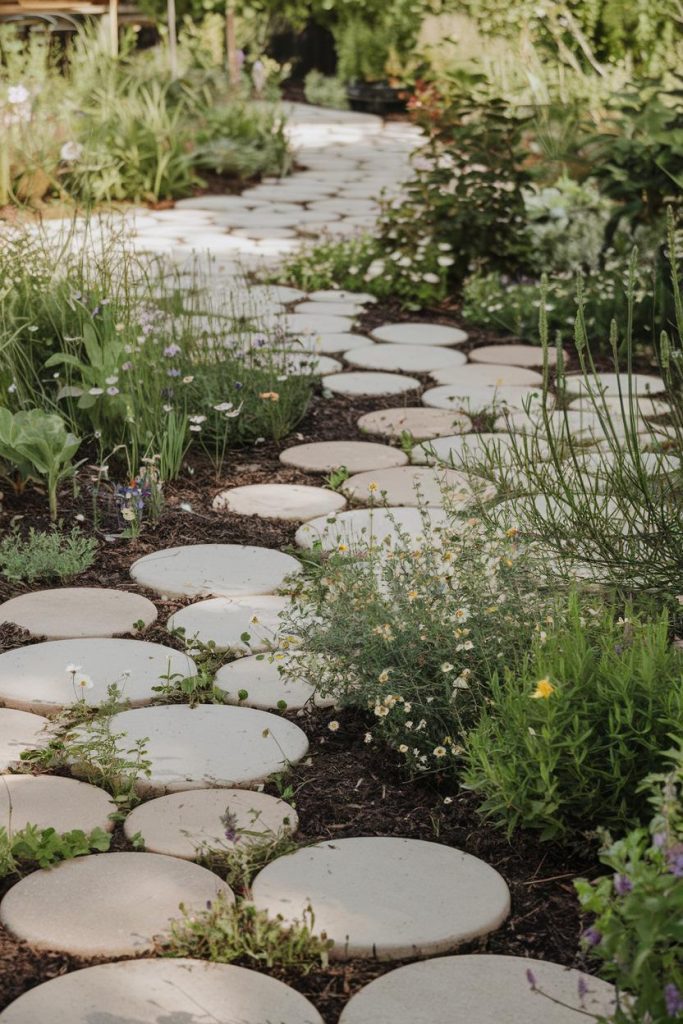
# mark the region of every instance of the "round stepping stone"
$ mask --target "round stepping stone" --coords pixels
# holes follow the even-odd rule
[[[0,771],[5,772],[11,767],[15,767],[21,764],[21,752],[31,748],[42,748],[48,744],[50,736],[45,730],[49,725],[49,719],[38,715],[15,709],[0,708]]]
[[[233,850],[238,842],[240,847],[256,841],[273,840],[283,832],[294,833],[298,826],[298,816],[292,807],[285,802],[263,793],[238,789],[200,789],[180,792],[150,800],[140,805],[129,814],[124,824],[124,831],[129,840],[139,834],[147,851],[190,860],[196,859],[209,849]],[[228,811],[231,818],[230,827],[239,834],[235,840],[226,836],[226,824],[222,819]]]
[[[1,1024],[36,1024],[40,1021],[61,1024],[191,1024],[202,1021],[247,1024],[269,1024],[285,1020],[289,1024],[324,1024],[322,1019],[313,1005],[303,996],[283,983],[262,973],[236,966],[182,958],[161,958],[120,961],[77,970],[34,987],[10,1004],[0,1015]]]
[[[411,323],[394,323],[381,326],[371,331],[372,336],[379,341],[398,344],[436,346],[448,346],[461,344],[468,339],[467,333],[457,328],[428,323]]]
[[[162,685],[163,677],[174,676],[183,678],[196,676],[197,667],[187,655],[160,644],[135,640],[99,638],[81,639],[45,642],[13,650],[0,655],[0,698],[7,706],[40,713],[53,713],[80,701],[93,707],[107,700],[109,686],[116,685],[125,699],[135,706],[149,703],[158,695],[154,688]],[[85,680],[85,685],[79,684],[79,680]]]
[[[568,375],[565,379],[567,392],[586,396],[591,390],[597,397],[601,394],[618,397],[620,389],[622,394],[627,402],[629,393],[633,395],[642,395],[657,394],[665,391],[663,379],[655,376],[639,374],[632,374],[630,381],[627,374],[605,373],[599,373],[587,379],[582,375]]]
[[[292,314],[288,313],[278,317],[278,322],[289,335],[295,335],[300,334],[304,335],[317,336],[324,334],[346,332],[351,330],[353,322],[353,317],[334,316],[329,314],[325,315]]]
[[[596,399],[599,410],[614,414],[618,418],[623,419],[624,412],[629,419],[632,409],[636,419],[666,415],[670,412],[670,407],[665,398],[652,399],[646,397],[624,394],[622,407],[622,399],[617,395],[605,395]],[[589,395],[573,399],[569,404],[569,408],[572,412],[577,411],[595,413],[596,407]]]
[[[480,364],[469,364],[459,369],[450,367],[434,369],[429,375],[439,384],[450,384],[469,387],[492,386],[500,387],[505,385],[520,386],[532,386],[541,387],[543,383],[543,375],[527,368],[494,364],[478,363]]]
[[[464,433],[472,430],[472,421],[463,413],[446,411],[421,407],[404,407],[370,412],[360,417],[357,424],[360,431],[393,439],[400,439],[404,434],[408,434],[415,440],[427,440],[435,437],[449,435],[459,430]]]
[[[501,433],[471,433],[438,438],[418,445],[411,452],[411,461],[415,464],[432,464],[439,461],[454,464],[471,463],[480,460],[487,460],[487,452],[502,457],[507,449],[512,448],[514,443],[512,435]],[[523,450],[523,443],[518,439],[517,443]]]
[[[292,557],[272,549],[246,545],[216,544],[202,544],[169,548],[155,552],[136,561],[131,568],[131,575],[140,584],[162,595],[173,596],[239,596],[271,593],[281,587],[287,577],[302,570],[301,563]]]
[[[285,305],[306,299],[306,293],[298,289],[292,287],[279,285],[246,285],[246,291],[252,302],[257,304],[261,301],[272,301],[281,303]]]
[[[363,305],[377,302],[376,297],[368,293],[358,293],[348,290],[340,289],[338,290],[319,290],[314,292],[309,295],[309,299],[319,302],[353,301]]]
[[[483,954],[445,957],[408,965],[387,973],[362,989],[349,1001],[340,1018],[340,1024],[502,1024],[581,1024],[588,1018],[612,1019],[615,1007],[615,993],[612,986],[597,978],[555,963],[520,957]],[[587,991],[583,999],[579,995],[579,982]],[[529,972],[535,980],[536,992],[530,987]]]
[[[307,301],[300,303],[294,307],[294,312],[298,314],[344,316],[349,316],[354,318],[363,311],[363,305],[348,299],[347,301],[329,301],[325,302]]]
[[[468,360],[464,353],[437,346],[398,344],[374,344],[366,348],[353,349],[344,354],[345,360],[352,365],[372,370],[426,373],[443,367],[463,368]]]
[[[359,504],[378,504],[392,506],[417,506],[421,504],[441,507],[446,499],[449,505],[465,507],[473,502],[475,495],[471,484],[463,475],[452,470],[439,468],[402,467],[392,469],[356,474],[343,483],[342,489],[352,502]]]
[[[399,394],[420,388],[420,382],[416,378],[389,373],[373,372],[347,372],[323,377],[322,382],[323,388],[337,394],[353,396],[381,396]]]
[[[88,833],[97,828],[108,831],[113,830],[113,821],[109,818],[118,808],[107,792],[92,785],[69,778],[46,775],[7,774],[0,777],[0,825],[9,833],[19,831],[32,824],[40,829],[53,828],[61,834],[77,829]]]
[[[602,440],[607,437],[620,439],[626,436],[626,428],[623,419],[605,411],[600,414],[590,409],[569,409],[548,412],[548,422],[553,436],[559,439],[570,436],[583,443]],[[530,416],[524,411],[508,412],[496,419],[496,427],[502,430],[511,430],[544,436],[546,432],[545,422],[541,410],[532,408]],[[636,430],[648,434],[648,426],[644,421],[636,419]]]
[[[421,400],[426,406],[434,408],[463,410],[467,412],[474,412],[488,409],[499,410],[503,407],[524,411],[526,405],[540,408],[543,400],[542,389],[534,389],[510,386],[494,387],[474,387],[450,385],[442,385],[425,391]],[[554,400],[549,395],[548,405]]]
[[[157,620],[157,610],[150,600],[137,594],[104,588],[75,587],[36,591],[16,597],[0,605],[0,622],[10,622],[28,631],[33,635],[57,639],[88,637],[110,637],[114,635],[135,632],[135,623],[141,621],[145,626]]]
[[[300,920],[309,902],[315,915],[315,931],[324,932],[333,940],[332,958],[373,957],[386,960],[446,951],[500,927],[510,911],[510,895],[504,879],[482,860],[447,846],[413,839],[363,837],[316,844],[275,860],[257,875],[252,887],[253,903],[273,916],[281,913],[286,923]]]
[[[471,350],[468,355],[471,362],[524,367],[543,367],[543,349],[539,346],[516,344],[509,345],[488,345]],[[548,365],[554,367],[557,363],[557,351],[554,347],[548,349]]]
[[[371,339],[363,335],[348,333],[331,333],[329,334],[322,334],[316,337],[303,337],[302,342],[306,349],[318,353],[330,355],[347,352],[359,348],[365,348],[373,344]]]
[[[116,741],[121,751],[127,751],[141,740],[151,766],[151,776],[138,779],[137,788],[141,795],[156,794],[202,788],[229,787],[248,787],[300,760],[308,752],[308,740],[300,728],[284,718],[256,709],[223,705],[206,704],[191,708],[185,705],[161,705],[122,712],[111,718],[112,735],[124,734]]]
[[[287,449],[280,454],[280,461],[285,464],[296,467],[306,472],[321,473],[328,473],[343,466],[351,473],[401,466],[407,464],[408,458],[404,452],[386,445],[368,442],[346,441],[332,441],[298,445]]]
[[[218,649],[244,653],[260,652],[268,650],[277,643],[281,623],[278,615],[291,604],[288,598],[266,595],[237,598],[218,597],[196,603],[179,610],[167,621],[168,630],[183,629],[187,640],[197,640],[201,643],[215,642]],[[249,643],[241,639],[244,633],[249,634]]]
[[[292,521],[302,521],[337,511],[345,506],[346,502],[342,495],[328,489],[304,485],[286,484],[255,484],[235,487],[222,492],[214,498],[213,505],[214,510],[226,510],[236,514]]]
[[[251,656],[237,659],[223,666],[215,676],[215,686],[223,692],[226,703],[257,708],[263,710],[284,710],[284,704],[287,710],[297,710],[308,704],[324,707],[334,706],[334,700],[317,696],[315,687],[306,680],[299,678],[294,679],[281,675],[279,669],[282,661],[272,660],[268,657]]]
[[[181,916],[180,903],[190,911],[199,911],[219,893],[232,897],[230,888],[208,869],[178,859],[149,853],[118,852],[79,857],[30,874],[11,888],[0,903],[0,920],[10,933],[38,948],[62,951],[81,956],[124,956],[152,950],[155,937],[167,931],[171,920]]]
[[[325,355],[321,355],[316,352],[297,352],[288,354],[284,360],[284,369],[291,374],[302,376],[321,376],[341,371],[344,367],[342,363]]]
[[[361,551],[382,546],[390,546],[401,537],[406,536],[413,543],[424,536],[426,527],[430,526],[436,531],[442,526],[447,526],[450,518],[446,510],[436,507],[418,508],[393,507],[349,510],[332,517],[322,517],[302,525],[295,535],[295,541],[300,548],[310,549],[319,544],[323,552],[340,551]]]

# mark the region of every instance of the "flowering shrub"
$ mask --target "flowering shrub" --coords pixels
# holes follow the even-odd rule
[[[539,830],[543,839],[553,839],[576,831],[589,832],[601,825],[620,828],[642,821],[647,807],[638,787],[646,773],[662,769],[663,751],[683,720],[683,659],[670,645],[666,612],[653,621],[618,616],[612,608],[594,610],[573,597],[566,606],[560,605],[545,630],[536,637],[531,652],[519,669],[508,668],[494,674],[490,681],[491,700],[483,710],[479,722],[466,738],[466,785],[482,796],[481,812],[510,832],[518,826]]]
[[[668,1024],[683,1018],[683,961],[681,957],[683,909],[683,751],[682,747],[674,756],[675,766],[669,774],[650,779],[657,813],[649,827],[635,829],[613,844],[609,838],[600,859],[613,873],[593,883],[580,879],[575,884],[583,909],[595,916],[591,926],[583,933],[586,949],[600,962],[601,972],[615,984],[621,998],[613,1024]]]

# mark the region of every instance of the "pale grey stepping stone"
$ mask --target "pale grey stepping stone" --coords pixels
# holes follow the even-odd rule
[[[149,853],[118,852],[79,857],[30,874],[12,887],[0,902],[0,920],[10,933],[37,948],[62,951],[81,956],[124,956],[152,950],[155,937],[167,932],[170,920],[181,916],[179,908],[181,902],[191,912],[201,910],[220,893],[232,898],[230,887],[208,869],[178,859]]]
[[[119,750],[123,753],[140,741],[151,764],[151,776],[139,776],[136,788],[141,795],[154,795],[200,788],[232,787],[247,788],[303,758],[308,750],[308,740],[300,728],[283,717],[247,707],[205,704],[193,708],[181,704],[155,706],[122,712],[112,717],[110,726]]]
[[[273,861],[255,877],[252,889],[254,905],[274,916],[281,913],[286,923],[301,920],[308,903],[313,907],[316,933],[324,932],[335,942],[330,954],[333,958],[372,957],[387,960],[447,951],[498,928],[510,913],[510,893],[503,878],[482,860],[444,845],[411,839],[362,837],[319,843]]]
[[[460,386],[502,386],[506,385],[519,386],[543,386],[543,375],[528,368],[495,364],[477,363],[455,368],[450,367],[434,369],[429,375],[439,384],[452,384]]]
[[[475,463],[479,460],[487,461],[487,452],[496,457],[504,457],[506,450],[514,447],[513,435],[502,433],[471,433],[441,437],[424,442],[411,450],[411,461],[415,464],[431,464],[438,462],[452,463],[459,468],[462,464]],[[516,443],[523,451],[523,441],[519,438]]]
[[[276,302],[287,305],[291,303],[301,301],[306,298],[306,293],[296,288],[280,285],[246,285],[248,296],[257,302],[265,300]]]
[[[332,289],[314,291],[308,296],[311,301],[321,302],[352,301],[362,304],[369,304],[377,302],[377,297],[368,293],[359,293],[343,289],[336,290]]]
[[[597,396],[604,394],[611,397],[618,396],[620,390],[627,401],[629,393],[635,396],[654,394],[659,394],[665,390],[663,379],[652,375],[632,374],[630,380],[627,374],[605,373],[599,373],[594,376],[585,377],[578,374],[565,376],[565,383],[567,392],[581,395],[588,395],[590,391]]]
[[[508,345],[488,345],[473,349],[469,353],[470,362],[526,367],[542,367],[544,358],[542,347],[538,346],[519,344],[512,344]],[[557,351],[556,347],[549,347],[548,352],[548,365],[554,367],[557,363]]]
[[[147,851],[194,861],[208,850],[234,850],[237,844],[241,847],[257,841],[275,840],[280,834],[296,832],[299,817],[289,804],[266,794],[242,789],[199,789],[184,791],[153,799],[140,805],[129,814],[124,823],[124,833],[131,841],[137,834],[141,836]],[[221,820],[227,811],[231,817],[230,825],[238,834],[235,840],[226,835],[226,823]]]
[[[77,970],[34,987],[9,1005],[0,1015],[2,1024],[99,1024],[219,1024],[273,1024],[282,1020],[290,1024],[325,1024],[316,1009],[305,997],[283,983],[262,973],[231,965],[179,958],[125,960]]]
[[[427,440],[435,437],[450,435],[457,431],[465,433],[472,429],[472,423],[469,417],[463,413],[419,407],[401,407],[367,413],[360,417],[357,424],[359,429],[364,432],[393,439],[399,439],[406,433],[416,440]]]
[[[145,626],[157,620],[156,607],[146,598],[129,592],[103,588],[75,587],[36,591],[11,599],[0,606],[0,623],[5,622],[13,623],[34,635],[57,639],[85,637],[109,637],[135,631],[135,623],[141,621]]]
[[[95,707],[108,699],[108,687],[116,685],[123,699],[136,706],[150,703],[158,695],[153,688],[162,686],[162,677],[186,678],[197,675],[196,665],[187,655],[160,644],[136,640],[100,638],[81,638],[46,642],[15,649],[0,655],[0,700],[10,707],[41,713],[53,713],[79,702]]]
[[[344,482],[342,489],[352,502],[359,504],[379,504],[391,506],[416,506],[422,504],[440,507],[447,501],[449,505],[467,506],[473,502],[475,496],[471,483],[461,474],[449,469],[405,466],[398,468],[356,474]]]
[[[298,304],[294,308],[294,313],[299,314],[318,315],[349,316],[354,318],[363,311],[363,304],[347,301],[332,302],[330,301],[324,302],[306,301]]]
[[[426,390],[422,396],[423,405],[434,408],[462,410],[471,413],[487,410],[500,412],[503,407],[524,411],[527,405],[531,408],[541,408],[543,399],[542,389],[507,386],[496,387],[488,386],[473,387],[453,385],[442,385]],[[548,406],[553,404],[552,396],[547,397]]]
[[[596,408],[606,414],[612,414],[623,419],[624,415],[630,422],[631,412],[635,415],[636,419],[666,415],[670,412],[670,406],[664,397],[655,399],[623,393],[622,398],[618,395],[606,395],[597,397],[596,403],[587,395],[572,400],[569,404],[569,410],[574,411],[594,412]]]
[[[403,393],[421,388],[418,378],[389,373],[371,372],[358,371],[341,373],[323,377],[322,382],[323,387],[336,394],[355,396],[361,395],[368,396],[383,396]]]
[[[224,510],[237,514],[277,519],[288,521],[302,521],[337,511],[345,506],[345,499],[339,494],[328,489],[304,485],[286,484],[255,484],[235,487],[222,492],[213,499],[213,509]]]
[[[440,368],[464,368],[467,358],[464,353],[437,346],[398,344],[375,344],[365,348],[353,349],[343,355],[347,363],[364,369],[424,373]]]
[[[289,599],[270,595],[256,595],[242,598],[217,597],[189,605],[175,613],[167,622],[168,630],[183,629],[188,640],[196,637],[202,643],[215,642],[218,649],[246,653],[265,651],[278,644],[280,623],[279,614],[289,606]],[[249,635],[249,642],[241,640],[244,633]]]
[[[138,560],[131,566],[131,574],[138,583],[160,594],[170,596],[237,596],[272,593],[281,586],[289,575],[303,571],[301,564],[292,557],[272,549],[246,545],[216,544],[180,546],[157,551]]]
[[[30,824],[41,829],[53,828],[61,834],[74,830],[81,830],[88,833],[97,828],[107,831],[113,830],[113,822],[109,816],[117,811],[117,806],[106,791],[87,783],[64,777],[45,775],[8,774],[0,776],[0,824],[9,834],[18,832]]]
[[[603,440],[608,437],[617,440],[625,438],[627,430],[623,419],[605,411],[600,415],[592,409],[571,409],[548,411],[548,424],[550,428],[550,435],[559,440],[570,437],[583,443]],[[511,430],[534,434],[544,437],[546,433],[546,424],[540,409],[530,409],[531,415],[523,411],[507,412],[496,420],[496,427],[502,430]],[[636,419],[636,431],[644,434],[648,434],[648,424],[644,421]]]
[[[289,373],[301,376],[322,376],[343,370],[343,363],[324,355],[320,355],[316,352],[307,353],[295,352],[287,355],[283,361],[284,367]]]
[[[319,544],[322,552],[356,552],[381,547],[390,547],[402,537],[408,537],[413,544],[424,537],[426,530],[432,538],[441,527],[447,526],[451,518],[444,508],[436,507],[410,508],[400,507],[357,509],[346,511],[332,517],[321,517],[302,525],[295,535],[295,542],[301,548],[310,549]]]
[[[48,719],[38,715],[15,709],[0,708],[0,771],[5,771],[11,767],[15,767],[21,764],[21,753],[25,750],[33,748],[41,748],[47,745],[50,737],[46,730],[50,723]]]
[[[611,985],[597,978],[552,962],[512,956],[483,954],[444,957],[411,964],[390,972],[375,980],[353,996],[342,1013],[339,1024],[581,1024],[588,1019],[612,1019],[616,1004],[615,990]],[[579,983],[586,990],[582,999],[579,993]],[[529,975],[535,980],[536,992],[531,987]]]
[[[278,226],[268,227],[243,225],[243,226],[234,228],[232,232],[233,236],[255,239],[288,239],[296,237],[296,232],[293,227]],[[283,218],[284,222],[294,218]]]
[[[354,317],[326,315],[315,315],[292,313],[283,314],[277,318],[277,323],[290,335],[302,334],[316,337],[325,334],[347,332],[351,330]]]
[[[303,444],[284,450],[279,457],[282,463],[296,467],[306,472],[327,473],[344,466],[350,473],[407,465],[408,459],[406,454],[398,449],[383,444],[358,441],[324,441],[315,443]]]
[[[257,655],[239,658],[223,666],[215,676],[215,686],[223,692],[227,703],[267,710],[283,710],[283,702],[289,710],[297,710],[310,703],[320,707],[332,707],[335,703],[333,699],[318,697],[314,686],[305,679],[285,677],[280,674],[279,666],[285,663],[286,654],[277,652],[273,655],[262,657]]]
[[[207,195],[178,200],[176,204],[176,210],[211,211],[242,210],[251,205],[256,206],[256,200],[250,202],[246,193],[242,195]]]
[[[323,334],[317,337],[307,336],[303,337],[301,342],[305,349],[323,354],[333,354],[346,352],[358,348],[365,348],[373,344],[372,339],[365,336],[349,333],[333,333],[329,334]]]
[[[400,344],[436,346],[448,346],[460,344],[466,341],[468,337],[467,333],[457,328],[428,323],[410,322],[387,324],[371,330],[372,336],[379,341]]]

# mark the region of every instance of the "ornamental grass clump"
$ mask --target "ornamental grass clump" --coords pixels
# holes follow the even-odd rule
[[[465,742],[465,784],[482,798],[480,813],[510,833],[520,827],[538,830],[542,839],[555,839],[594,832],[600,826],[622,830],[645,820],[649,806],[639,787],[645,775],[663,769],[664,752],[679,733],[683,719],[683,656],[669,643],[669,622],[665,611],[650,621],[627,611],[622,617],[598,597],[595,608],[575,595],[558,605],[546,628],[536,636],[531,650],[519,666],[501,667],[489,680],[490,697]]]

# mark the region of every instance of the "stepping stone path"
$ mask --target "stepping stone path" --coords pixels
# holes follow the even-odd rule
[[[602,412],[613,413],[618,417],[622,417],[622,403],[628,417],[632,408],[636,418],[661,416],[670,413],[670,406],[664,398],[655,399],[623,393],[622,396],[605,394],[596,398],[597,408]],[[569,404],[569,410],[574,411],[580,411],[595,412],[596,407],[589,395],[573,399]]]
[[[179,958],[175,959],[140,959],[104,964],[74,971],[31,989],[0,1013],[1,1024],[156,1024],[199,1024],[204,1021],[228,1024],[271,1024],[285,1020],[287,1024],[325,1024],[316,1009],[305,997],[283,983],[262,973],[231,965]]]
[[[31,748],[42,748],[48,744],[50,736],[45,730],[49,727],[49,720],[41,716],[16,709],[0,708],[0,771],[4,772],[21,764],[21,752]]]
[[[179,859],[148,853],[119,852],[79,857],[27,875],[10,889],[0,903],[0,921],[11,934],[39,949],[62,951],[81,956],[130,956],[153,949],[154,938],[167,931],[171,919],[181,917],[179,907],[182,902],[190,912],[201,910],[220,893],[232,897],[230,887],[211,871]]]
[[[197,789],[176,793],[150,800],[138,806],[125,818],[124,831],[129,840],[140,834],[148,851],[193,861],[209,850],[232,851],[238,843],[241,847],[256,842],[274,841],[280,834],[296,832],[299,817],[289,804],[266,794],[242,789]],[[230,817],[227,826],[224,820],[227,811]]]
[[[399,394],[420,388],[420,382],[415,378],[392,373],[370,372],[359,371],[335,374],[323,377],[322,382],[323,388],[336,394],[351,396],[383,396]]]
[[[502,433],[474,433],[437,438],[416,446],[411,452],[411,461],[415,464],[432,464],[440,462],[458,464],[471,464],[480,461],[489,462],[489,454],[496,459],[504,457],[505,451],[513,446],[514,442],[511,435]],[[523,451],[523,442],[520,438],[518,445]]]
[[[16,833],[30,824],[41,829],[53,828],[60,834],[78,829],[88,833],[97,828],[108,831],[113,830],[113,821],[109,817],[117,811],[117,806],[105,791],[89,784],[68,778],[47,775],[7,774],[0,777],[0,825],[9,833]]]
[[[286,924],[301,919],[310,902],[315,918],[315,932],[324,933],[335,942],[330,955],[338,960],[360,957],[388,960],[447,951],[499,927],[510,912],[510,895],[506,883],[495,870],[477,858],[440,844],[408,839],[362,837],[319,843],[273,861],[256,876],[252,888],[253,903],[271,915],[281,914]]]
[[[414,373],[426,373],[436,369],[445,367],[456,368],[463,368],[467,360],[464,353],[446,348],[434,346],[383,344],[374,344],[366,348],[352,349],[344,354],[345,361],[351,365],[370,370],[395,371]]]
[[[302,570],[301,564],[291,556],[271,549],[246,545],[220,544],[202,544],[169,548],[155,552],[136,561],[131,568],[131,574],[137,583],[164,596],[176,597],[189,596],[235,596],[269,594],[282,586],[287,577]]]
[[[123,699],[135,706],[149,703],[158,695],[153,688],[161,686],[164,677],[174,676],[182,678],[196,676],[197,668],[193,661],[186,655],[166,646],[139,640],[87,638],[46,642],[12,650],[0,655],[0,700],[9,707],[50,714],[81,701],[93,707],[107,700],[109,686],[117,685]]]
[[[526,406],[540,408],[543,399],[542,390],[509,386],[493,387],[481,386],[477,388],[453,385],[443,385],[426,390],[422,396],[422,403],[431,408],[451,409],[473,413],[489,410],[499,410],[504,407],[517,410],[524,411]],[[548,404],[552,404],[552,397],[548,396]]]
[[[363,312],[363,304],[349,299],[345,301],[327,301],[321,302],[311,301],[307,301],[300,303],[294,307],[294,313],[317,316],[349,316],[353,318]]]
[[[54,639],[89,637],[110,637],[114,635],[135,632],[137,621],[147,626],[157,619],[157,611],[152,602],[142,596],[124,591],[101,588],[75,587],[36,591],[13,598],[0,605],[0,624],[7,622],[15,624],[35,636],[43,636]]]
[[[402,535],[408,535],[414,543],[425,534],[425,523],[437,533],[440,526],[448,526],[449,515],[443,508],[431,507],[422,509],[401,507],[360,509],[343,512],[334,517],[323,517],[309,522],[300,527],[295,536],[298,547],[309,549],[319,543],[323,552],[339,551],[343,552],[347,549],[352,552],[380,546],[390,546]]]
[[[488,345],[473,349],[469,353],[469,360],[474,363],[489,363],[501,365],[525,367],[542,367],[544,358],[543,349],[539,346],[515,344],[507,345]],[[557,348],[549,348],[547,354],[548,366],[557,366]]]
[[[544,377],[538,372],[522,367],[480,363],[457,367],[438,368],[430,371],[430,376],[439,384],[456,385],[460,387],[470,387],[491,386],[498,387],[506,385],[519,386],[531,386],[542,387]]]
[[[403,434],[409,434],[416,441],[452,434],[459,428],[464,433],[471,430],[472,422],[467,415],[457,412],[449,412],[421,407],[406,407],[379,410],[365,414],[359,418],[357,425],[360,431],[393,439],[400,439]]]
[[[186,705],[164,705],[125,711],[111,717],[111,731],[113,735],[125,734],[116,743],[122,751],[128,750],[140,739],[151,764],[151,776],[140,776],[137,788],[142,795],[154,795],[207,787],[248,787],[298,761],[308,752],[308,740],[300,728],[282,717],[252,708],[206,704],[191,708]]]
[[[339,1024],[504,1024],[582,1024],[587,1018],[612,1018],[615,1007],[615,992],[611,985],[587,974],[550,962],[520,957],[482,954],[444,957],[411,964],[390,972],[370,983],[352,998],[342,1013]],[[534,978],[538,992],[533,990],[529,981],[529,973]],[[579,993],[579,983],[587,988],[583,999]]]
[[[330,355],[347,352],[359,348],[366,348],[373,344],[371,339],[362,335],[350,333],[330,333],[320,335],[314,338],[305,337],[301,339],[301,344],[306,348],[322,354]]]
[[[350,332],[355,318],[329,315],[284,314],[277,320],[288,335],[307,335],[315,337],[324,334]]]
[[[278,660],[267,657],[254,656],[239,658],[221,667],[215,676],[215,686],[224,693],[226,702],[266,710],[297,710],[309,704],[324,707],[334,706],[334,699],[318,697],[314,686],[305,679],[294,679],[280,675],[279,666],[283,664],[284,657],[281,652]]]
[[[337,360],[315,353],[309,354],[297,352],[288,355],[283,363],[283,369],[292,374],[303,376],[321,376],[336,373],[343,370],[343,364]]]
[[[189,605],[172,615],[167,624],[169,630],[183,629],[187,642],[215,643],[218,650],[239,653],[256,653],[268,650],[279,643],[280,615],[290,604],[289,599],[270,595],[256,595],[243,598],[215,598]],[[246,633],[249,637],[249,641],[242,639]]]
[[[337,511],[347,505],[344,497],[332,490],[311,486],[291,484],[254,484],[235,487],[220,493],[213,499],[213,508],[218,511],[225,510],[236,514],[292,521],[302,521]]]
[[[587,381],[582,375],[567,375],[565,381],[567,392],[586,396],[590,391],[600,399],[598,395],[617,396],[621,393],[627,403],[629,393],[635,396],[654,394],[658,394],[664,391],[664,381],[658,377],[640,374],[634,374],[629,378],[627,374],[605,373],[599,373]]]
[[[416,506],[421,503],[439,507],[447,499],[449,504],[465,507],[473,502],[475,496],[471,486],[464,476],[449,469],[425,469],[418,467],[402,467],[393,469],[361,473],[351,477],[341,486],[344,492],[354,504],[367,504]]]
[[[373,304],[377,302],[377,298],[369,293],[358,293],[347,290],[340,289],[338,290],[321,290],[313,292],[309,295],[309,299],[318,302],[326,302],[351,301],[363,305]]]
[[[351,473],[402,466],[408,463],[408,457],[404,452],[386,445],[368,442],[348,441],[331,441],[299,445],[285,450],[280,455],[280,460],[283,464],[293,466],[305,472],[320,473],[329,473],[343,466]]]
[[[433,346],[448,346],[461,344],[468,339],[467,333],[457,328],[429,323],[420,323],[410,322],[383,325],[370,331],[372,336],[378,341],[399,344]]]

